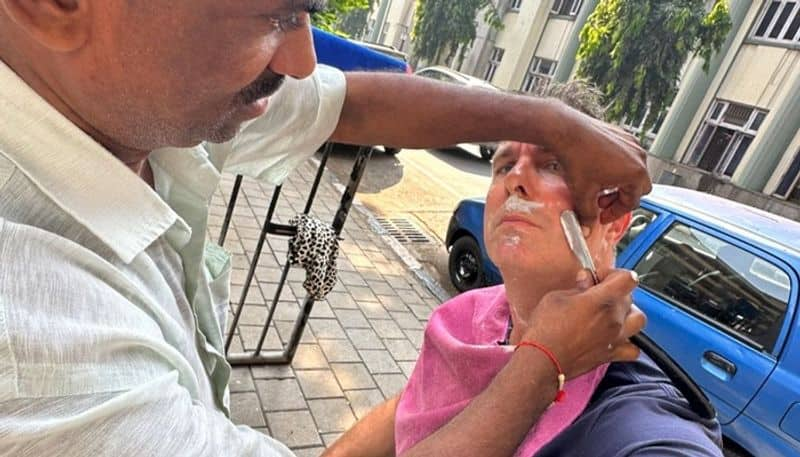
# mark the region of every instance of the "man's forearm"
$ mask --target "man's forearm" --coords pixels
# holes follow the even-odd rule
[[[554,143],[553,136],[562,134],[564,130],[555,107],[561,102],[524,96],[498,93],[483,89],[467,89],[461,86],[433,81],[423,78],[397,74],[347,73],[347,93],[339,124],[333,135],[334,141],[355,144],[384,144],[407,148],[442,147],[462,142],[510,140],[549,144]]]
[[[446,425],[402,455],[402,457],[441,456],[445,457],[454,456],[462,457],[511,456],[541,415],[552,402],[557,392],[556,373],[550,361],[537,351],[517,351],[509,362],[482,393],[473,399],[463,411]]]
[[[394,431],[396,410],[399,399],[399,395],[377,406],[366,416],[357,423],[324,452],[323,457],[353,457],[358,456],[381,457],[394,457],[395,451]]]

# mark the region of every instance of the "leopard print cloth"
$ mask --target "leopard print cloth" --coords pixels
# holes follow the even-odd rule
[[[306,270],[306,279],[303,284],[310,297],[316,300],[324,299],[333,288],[337,278],[336,260],[338,256],[339,240],[333,228],[328,224],[304,214],[299,214],[290,220],[289,224],[297,227],[297,233],[289,242],[288,260],[292,266],[300,267]]]

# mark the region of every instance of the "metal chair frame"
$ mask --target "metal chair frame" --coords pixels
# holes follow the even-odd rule
[[[229,353],[236,329],[242,314],[249,290],[252,283],[264,243],[268,235],[291,237],[297,233],[295,227],[273,223],[273,217],[281,194],[282,186],[277,186],[274,191],[261,231],[259,238],[225,342],[225,351],[228,362],[233,366],[250,365],[272,365],[289,364],[293,360],[315,302],[313,298],[306,295],[301,309],[295,321],[289,341],[282,350],[262,351],[264,342],[272,321],[291,266],[287,260],[284,264],[281,277],[269,308],[267,317],[255,349],[252,353]],[[332,226],[337,236],[341,234],[366,166],[372,154],[372,147],[363,146],[358,150],[348,183],[341,198],[339,206],[332,222]],[[304,214],[308,214],[312,208],[333,144],[329,143],[323,148],[321,160],[304,209]],[[223,245],[228,231],[243,177],[237,174],[231,194],[218,243]]]

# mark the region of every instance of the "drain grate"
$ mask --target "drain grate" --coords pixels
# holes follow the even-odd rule
[[[377,221],[383,229],[400,243],[427,243],[431,241],[423,232],[407,219],[403,218],[376,218]]]

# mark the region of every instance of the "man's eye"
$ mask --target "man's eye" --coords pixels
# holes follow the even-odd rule
[[[496,165],[494,173],[499,175],[506,174],[512,170],[514,165],[513,163],[504,163],[502,164]]]
[[[309,13],[304,11],[292,13],[284,16],[275,16],[269,17],[269,21],[274,28],[280,31],[287,32],[293,31],[307,26],[309,21]]]
[[[559,161],[554,160],[546,163],[543,168],[548,171],[556,173],[560,173],[564,171]]]

